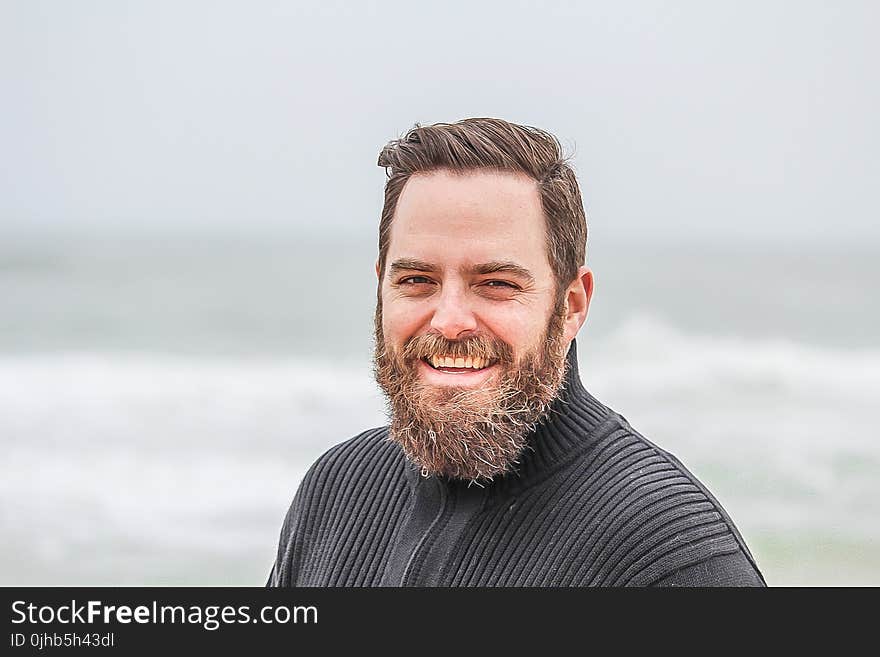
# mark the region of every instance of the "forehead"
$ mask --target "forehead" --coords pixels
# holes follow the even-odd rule
[[[460,173],[441,171],[413,175],[406,184],[399,198],[392,225],[387,260],[410,257],[443,264],[513,261],[541,273],[542,268],[549,268],[546,253],[546,226],[537,182],[523,174],[485,170]]]

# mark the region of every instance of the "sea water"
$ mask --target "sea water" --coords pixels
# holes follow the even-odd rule
[[[263,584],[270,569],[284,513],[306,468],[329,446],[386,421],[384,401],[371,376],[375,243],[369,236],[305,237],[285,234],[149,233],[122,236],[97,232],[7,235],[0,241],[0,528],[0,584]],[[596,273],[596,290],[587,323],[578,338],[581,373],[585,386],[658,445],[674,453],[708,486],[734,519],[770,584],[880,584],[880,445],[875,420],[880,394],[880,311],[874,295],[880,281],[880,254],[871,251],[735,245],[603,245],[601,238],[591,241],[589,261]]]

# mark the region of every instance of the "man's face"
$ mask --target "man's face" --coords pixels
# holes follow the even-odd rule
[[[525,176],[506,172],[477,171],[459,175],[441,171],[412,176],[398,199],[377,307],[376,375],[392,406],[392,435],[425,473],[470,479],[490,478],[509,469],[523,447],[523,435],[537,423],[558,391],[564,372],[564,356],[571,338],[564,335],[562,309],[556,307],[556,282],[547,257],[545,222],[537,182]]]

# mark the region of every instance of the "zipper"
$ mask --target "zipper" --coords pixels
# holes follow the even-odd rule
[[[429,539],[440,521],[444,519],[447,513],[448,506],[448,496],[447,487],[442,485],[436,478],[433,483],[438,489],[440,497],[440,504],[437,514],[417,544],[409,558],[400,581],[400,586],[403,587],[410,585],[409,579],[417,561],[417,556],[423,556],[430,547]]]

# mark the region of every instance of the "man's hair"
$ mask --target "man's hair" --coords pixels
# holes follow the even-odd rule
[[[380,274],[384,274],[392,222],[399,197],[406,183],[413,174],[444,170],[456,173],[485,169],[526,174],[538,183],[546,224],[548,260],[556,279],[558,297],[575,277],[586,256],[587,225],[581,196],[574,172],[563,155],[559,140],[546,131],[493,118],[469,118],[452,124],[442,123],[426,126],[416,125],[401,138],[390,142],[382,149],[377,164],[385,168],[388,179],[385,186],[384,203],[379,228],[379,260]]]

